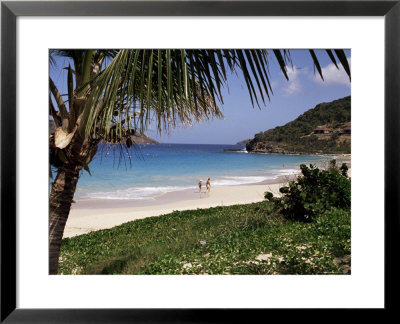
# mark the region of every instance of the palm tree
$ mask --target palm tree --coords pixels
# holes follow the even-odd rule
[[[189,124],[206,118],[221,117],[222,115],[217,103],[223,103],[221,88],[226,84],[228,72],[241,72],[247,87],[252,105],[264,104],[272,93],[268,66],[271,58],[277,61],[284,76],[288,79],[287,68],[291,63],[290,52],[286,50],[196,50],[175,49],[117,50],[50,50],[50,68],[56,65],[55,55],[68,57],[70,64],[66,67],[68,91],[66,95],[61,94],[54,81],[49,76],[49,113],[56,126],[55,132],[49,136],[50,156],[50,164],[57,168],[57,173],[53,183],[50,195],[49,246],[49,274],[57,274],[61,241],[80,173],[82,169],[90,173],[89,164],[96,152],[98,143],[102,140],[109,142],[125,143],[129,148],[132,144],[131,135],[135,133],[145,133],[150,125],[156,125],[159,132],[167,131],[178,124]],[[343,50],[325,50],[332,62],[338,67],[337,58],[350,78],[350,69]],[[322,70],[314,51],[310,49],[310,54],[316,68],[322,78]]]

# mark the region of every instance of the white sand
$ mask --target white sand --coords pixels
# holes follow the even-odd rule
[[[274,195],[279,196],[279,188],[285,184],[281,183],[279,184],[265,184],[213,187],[210,194],[202,193],[201,198],[199,193],[194,190],[188,190],[184,192],[175,192],[166,194],[155,200],[153,205],[144,205],[137,201],[132,200],[128,202],[124,201],[113,201],[111,206],[102,209],[102,201],[95,200],[87,201],[77,201],[72,207],[64,232],[64,237],[70,237],[87,233],[93,231],[109,228],[131,221],[152,216],[157,216],[170,213],[176,211],[232,205],[258,202],[264,200],[264,191],[272,191]]]
[[[280,196],[279,188],[287,184],[288,179],[280,178],[278,183],[267,183],[250,185],[226,186],[212,187],[210,195],[202,193],[201,197],[196,189],[177,192],[170,192],[154,199],[156,200],[144,202],[136,200],[85,200],[77,201],[72,207],[70,213],[64,232],[64,237],[70,237],[87,233],[93,231],[110,228],[131,221],[153,216],[158,216],[176,211],[240,204],[258,202],[263,200],[265,191],[273,192],[275,196]],[[351,177],[351,168],[349,168],[348,176]]]

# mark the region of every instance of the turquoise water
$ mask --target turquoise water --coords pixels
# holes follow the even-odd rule
[[[189,188],[197,188],[198,181],[202,179],[204,186],[207,178],[211,178],[212,186],[235,185],[254,183],[276,178],[280,176],[292,174],[298,171],[300,163],[310,163],[317,164],[328,160],[328,157],[297,155],[290,155],[250,154],[246,152],[244,146],[232,145],[167,144],[139,145],[134,149],[129,149],[115,145],[100,144],[98,152],[89,165],[92,177],[84,170],[80,178],[75,195],[75,199],[88,199],[92,198],[105,199],[151,199],[155,196],[168,192],[181,190]],[[231,149],[242,150],[238,152],[224,151],[224,149]]]

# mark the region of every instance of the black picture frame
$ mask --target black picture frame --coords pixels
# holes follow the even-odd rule
[[[172,322],[187,323],[210,322],[214,323],[239,321],[240,315],[255,319],[266,316],[266,311],[274,312],[277,310],[257,309],[196,309],[29,309],[16,309],[16,189],[16,162],[16,55],[16,20],[18,16],[384,16],[385,20],[385,183],[385,305],[384,310],[386,314],[397,307],[397,299],[395,295],[399,286],[399,279],[394,262],[398,255],[398,241],[400,225],[399,163],[400,149],[399,141],[400,111],[400,1],[265,1],[102,1],[93,6],[93,2],[81,1],[2,1],[1,6],[1,240],[1,323],[117,323]],[[380,317],[383,310],[377,310]]]

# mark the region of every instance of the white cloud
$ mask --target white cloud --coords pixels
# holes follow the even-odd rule
[[[335,65],[331,63],[326,66],[322,68],[322,74],[324,78],[324,80],[322,80],[318,72],[316,72],[312,75],[312,79],[316,82],[322,85],[326,85],[339,84],[346,85],[350,87],[350,80],[343,67],[342,64],[338,64],[339,69],[337,69]],[[348,58],[349,64],[351,69],[351,58]]]
[[[295,66],[292,67],[294,68],[290,67],[287,68],[287,72],[289,79],[285,85],[284,83],[283,89],[284,95],[288,96],[291,95],[298,93],[302,91],[302,87],[301,83],[299,79],[300,74],[305,73],[300,69],[299,69]]]

